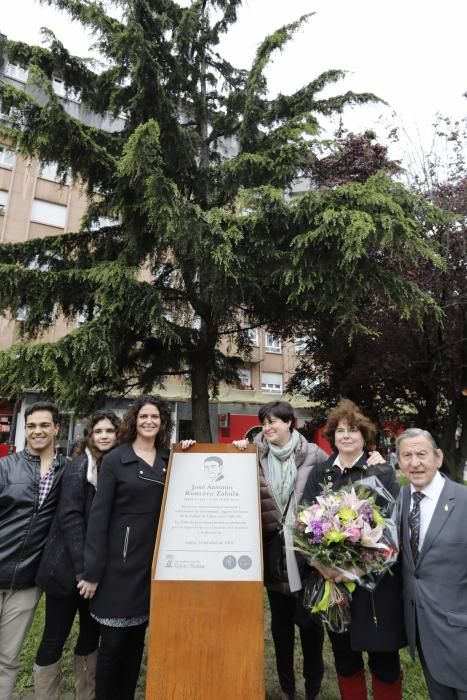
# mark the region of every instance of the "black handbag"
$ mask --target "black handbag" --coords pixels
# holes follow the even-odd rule
[[[264,583],[277,583],[282,581],[283,577],[285,549],[282,527],[277,529],[263,540],[263,561]]]
[[[263,561],[264,583],[277,583],[284,581],[284,573],[286,570],[286,562],[285,543],[283,531],[284,525],[293,494],[292,492],[281,519],[277,527],[273,533],[266,535],[263,539]]]

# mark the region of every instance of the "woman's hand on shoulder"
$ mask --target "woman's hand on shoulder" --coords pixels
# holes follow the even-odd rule
[[[377,451],[370,451],[367,461],[368,466],[373,466],[386,463],[386,461],[382,455]]]
[[[188,440],[181,440],[180,443],[182,450],[185,450],[196,444],[196,440],[186,439]]]
[[[240,440],[234,440],[232,443],[233,446],[240,450],[244,450],[248,447],[250,443],[247,439],[242,439]]]
[[[83,579],[78,581],[77,586],[79,592],[82,597],[86,599],[92,599],[94,596],[99,583],[95,582],[90,582]]]

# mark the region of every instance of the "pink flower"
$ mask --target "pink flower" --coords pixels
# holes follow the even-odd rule
[[[353,487],[349,493],[343,492],[342,501],[341,500],[342,507],[346,507],[352,510],[357,511],[363,506],[367,503],[367,500],[362,500],[357,497],[356,493]]]
[[[346,527],[344,532],[349,540],[354,543],[359,541],[361,532],[360,528],[359,528],[354,525],[348,525],[350,526]]]
[[[365,522],[363,525],[361,540],[362,545],[366,547],[377,548],[385,549],[387,545],[380,542],[383,533],[383,529],[381,525],[377,525],[374,529],[369,524]]]

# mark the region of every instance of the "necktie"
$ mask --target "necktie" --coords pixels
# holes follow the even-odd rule
[[[414,492],[412,495],[413,505],[409,515],[410,537],[410,541],[414,562],[417,563],[419,552],[420,526],[420,502],[426,496],[421,492]]]

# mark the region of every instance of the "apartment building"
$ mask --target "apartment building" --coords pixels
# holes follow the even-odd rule
[[[0,143],[0,243],[22,242],[37,238],[77,231],[88,206],[84,187],[59,178],[56,165],[52,163],[42,166],[13,152],[7,143]],[[249,330],[252,352],[244,357],[244,365],[240,373],[241,382],[237,387],[221,386],[219,396],[211,402],[211,423],[213,439],[220,442],[226,442],[253,434],[257,428],[257,412],[262,404],[275,399],[288,398],[296,408],[300,426],[310,415],[305,397],[284,397],[285,387],[296,366],[299,350],[294,342],[283,342],[263,328]],[[36,400],[37,395],[29,390],[20,401],[13,402],[2,399],[0,376],[0,455],[15,432],[15,445],[20,449],[24,443],[22,415],[26,406]],[[158,391],[171,402],[176,427],[174,441],[191,435],[190,387],[180,379],[168,378],[164,388]],[[53,80],[54,90],[61,96],[68,112],[86,123],[109,130],[121,129],[122,121],[108,116],[97,116],[87,111],[70,93],[65,94],[63,83],[58,77]],[[6,349],[17,341],[19,324],[24,320],[25,309],[20,309],[15,318],[7,316],[0,317],[0,350]],[[0,78],[34,94],[35,88],[27,84],[28,73],[25,68],[4,62],[0,69]],[[74,435],[82,433],[80,419],[72,411],[65,414],[60,435],[60,445],[66,451]],[[56,341],[82,321],[78,317],[72,324],[57,315],[52,326],[44,330],[42,341]],[[122,414],[132,399],[127,398],[119,401],[109,400],[107,405]],[[0,103],[0,119],[9,119]]]

